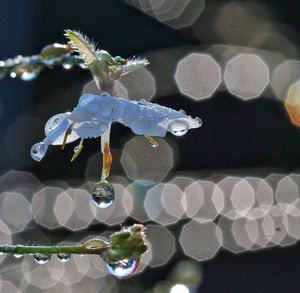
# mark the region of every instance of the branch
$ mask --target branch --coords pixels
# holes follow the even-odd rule
[[[0,246],[0,253],[6,253],[22,255],[27,254],[41,254],[45,255],[62,254],[69,254],[94,255],[96,254],[101,256],[107,264],[114,264],[121,261],[127,260],[133,257],[134,259],[138,260],[143,253],[147,251],[147,247],[145,244],[145,226],[136,224],[132,226],[115,233],[111,235],[109,243],[101,239],[91,239],[77,246],[39,246],[7,245]]]
[[[69,30],[66,30],[66,34],[65,34],[70,42],[67,44],[62,44],[56,43],[45,46],[39,54],[24,57],[20,56],[8,59],[4,61],[0,61],[0,79],[1,79],[8,75],[13,78],[18,77],[25,81],[29,81],[35,79],[44,68],[53,68],[58,66],[62,66],[66,69],[70,69],[76,65],[81,67],[83,69],[89,69],[91,72],[99,88],[102,82],[102,90],[108,91],[113,89],[109,88],[111,80],[115,80],[121,76],[139,68],[148,65],[148,61],[143,58],[139,58],[125,59],[119,56],[113,57],[107,51],[101,50],[96,50],[95,46],[84,36],[78,32]],[[105,87],[106,83],[108,84],[107,89]]]

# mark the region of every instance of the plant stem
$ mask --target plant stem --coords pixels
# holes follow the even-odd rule
[[[101,149],[103,158],[103,162],[101,179],[102,181],[106,180],[106,179],[109,175],[112,163],[112,156],[110,150],[110,136],[111,124],[109,124],[109,127],[101,137]]]
[[[52,254],[61,254],[59,253],[66,254],[97,254],[99,255],[105,251],[109,246],[106,242],[103,242],[103,246],[101,247],[93,248],[89,248],[79,245],[81,246],[29,246],[15,245],[17,246],[9,245],[4,245],[0,246],[0,252],[4,253],[21,254],[34,254],[38,253],[51,255]]]

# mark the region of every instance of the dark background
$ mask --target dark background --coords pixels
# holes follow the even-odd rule
[[[176,171],[250,168],[270,168],[279,169],[283,172],[293,172],[298,169],[300,161],[300,130],[291,125],[281,102],[269,96],[248,103],[244,103],[225,92],[219,92],[211,99],[196,103],[177,95],[154,98],[158,103],[178,109],[183,108],[193,116],[200,116],[204,122],[202,129],[177,142],[180,155]],[[211,44],[201,42],[186,30],[177,31],[149,17],[119,0],[83,1],[31,1],[13,1],[1,2],[0,35],[0,59],[21,55],[30,55],[40,51],[44,45],[55,42],[66,42],[62,31],[67,28],[80,30],[98,42],[99,46],[107,50],[113,55],[129,56],[142,54],[147,51],[180,46],[195,45],[205,46]],[[68,72],[61,69],[44,71],[38,79],[30,83],[26,83],[8,78],[0,81],[0,131],[2,140],[0,146],[0,173],[15,169],[33,172],[41,180],[82,178],[88,155],[99,149],[99,142],[92,141],[87,143],[87,150],[72,167],[66,167],[66,159],[71,156],[72,150],[61,152],[51,151],[41,164],[32,162],[29,153],[30,146],[43,137],[43,122],[54,114],[74,107],[84,84],[90,79],[89,73],[78,68]],[[200,292],[252,292],[298,292],[300,284],[300,261],[299,244],[289,248],[274,248],[267,250],[239,255],[223,252],[210,261],[203,263],[204,277]],[[281,1],[265,1],[278,22],[283,22],[295,31],[293,42],[299,47],[300,23],[298,1]],[[177,256],[167,265],[158,269],[148,271],[136,278],[148,287],[162,279],[181,256]],[[129,134],[128,130],[121,126],[115,126],[112,135],[112,147],[122,148]],[[37,117],[15,127],[11,127],[13,122],[23,116],[28,117]],[[28,148],[28,152],[24,153],[23,148]]]

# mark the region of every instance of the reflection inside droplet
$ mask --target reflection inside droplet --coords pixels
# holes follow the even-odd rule
[[[186,134],[189,128],[189,126],[187,122],[183,120],[173,120],[175,121],[171,121],[171,123],[169,125],[169,130],[173,135],[178,136],[182,136]]]
[[[60,262],[64,263],[69,261],[70,259],[70,254],[61,253],[57,255],[57,259],[58,258]]]
[[[115,199],[115,195],[113,187],[108,181],[104,180],[100,181],[101,182],[96,183],[92,194],[92,200],[95,205],[99,208],[109,208],[113,203]]]
[[[36,161],[41,161],[41,160],[44,156],[46,152],[47,147],[46,146],[43,142],[39,142],[32,146],[31,151],[31,157]]]
[[[51,257],[50,255],[38,253],[34,255],[34,257],[35,261],[39,264],[46,264],[50,261]]]
[[[23,254],[14,254],[14,257],[18,259],[23,257]]]
[[[120,278],[120,279],[129,277],[133,275],[137,269],[138,265],[138,263],[134,258],[134,257],[129,258],[131,259],[119,261],[114,264],[107,264],[108,271],[113,275],[118,278]]]

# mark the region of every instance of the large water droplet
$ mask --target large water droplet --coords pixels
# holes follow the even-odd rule
[[[46,264],[50,261],[51,257],[50,255],[38,253],[34,255],[34,257],[35,261],[39,264]]]
[[[23,254],[14,254],[14,257],[18,259],[23,257]]]
[[[137,269],[138,263],[134,258],[134,257],[129,258],[131,259],[119,261],[113,264],[107,264],[107,268],[110,273],[116,277],[121,279],[124,278],[130,277],[131,275],[135,273],[136,269]]]
[[[31,157],[36,161],[41,161],[41,160],[44,156],[46,152],[46,147],[44,143],[42,142],[38,143],[36,143],[36,144],[32,146],[31,151]]]
[[[115,195],[113,187],[108,181],[104,180],[100,181],[101,182],[96,183],[92,194],[92,200],[95,205],[99,208],[106,208],[110,207],[113,203],[115,198]]]
[[[186,121],[182,120],[173,120],[169,125],[169,130],[173,135],[178,136],[182,136],[186,134],[189,128],[188,123]]]
[[[35,79],[35,77],[36,79],[39,73],[39,72],[35,70],[33,71],[27,71],[23,72],[20,76],[20,79],[24,81],[30,81]]]
[[[69,261],[70,259],[70,254],[61,253],[57,255],[58,258],[60,262],[64,263]]]

